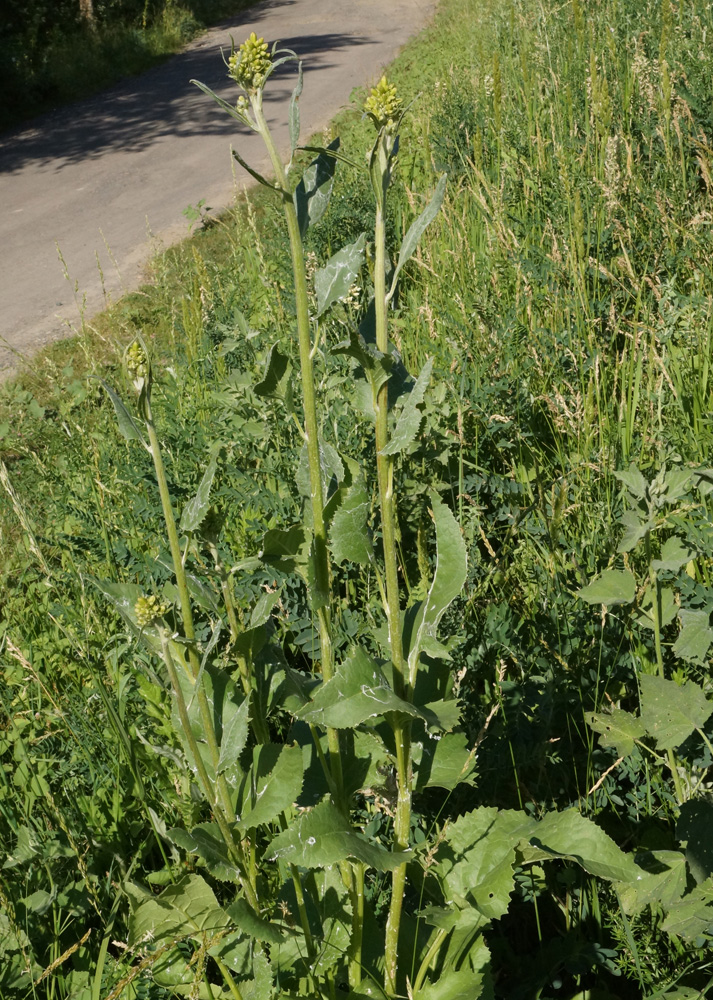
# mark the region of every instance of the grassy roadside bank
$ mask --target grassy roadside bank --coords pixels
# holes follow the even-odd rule
[[[125,77],[139,74],[177,53],[209,27],[249,6],[252,0],[194,0],[186,4],[169,1],[158,3],[95,3],[92,21],[81,20],[78,4],[47,5],[40,2],[19,5],[11,4],[0,29],[0,86],[4,95],[0,106],[0,131],[20,125],[36,115],[98,92]]]
[[[713,605],[710,486],[713,301],[713,62],[705,42],[713,27],[710,6],[629,1],[591,6],[443,0],[433,27],[408,46],[389,72],[407,101],[420,95],[403,129],[398,169],[401,185],[386,224],[392,255],[443,170],[450,176],[444,207],[408,266],[390,320],[406,368],[415,374],[430,357],[439,376],[414,448],[399,461],[410,499],[399,510],[402,575],[415,602],[425,577],[423,539],[431,524],[426,484],[436,485],[457,518],[470,554],[467,588],[448,618],[467,746],[478,745],[477,779],[448,794],[429,788],[415,800],[416,828],[428,828],[477,805],[541,817],[576,806],[642,863],[642,889],[619,888],[564,859],[521,866],[493,887],[509,904],[485,933],[492,977],[481,995],[512,999],[701,998],[709,987],[711,859],[704,834],[711,820],[710,615]],[[29,996],[35,980],[100,917],[106,947],[89,938],[40,983],[48,997],[106,997],[140,960],[113,942],[127,943],[126,902],[118,887],[126,875],[157,887],[196,860],[152,832],[204,819],[187,773],[176,764],[168,694],[150,659],[108,611],[89,578],[154,588],[170,585],[154,472],[148,457],[117,436],[112,408],[92,374],[100,374],[128,400],[132,390],[122,362],[123,347],[139,332],[157,355],[154,408],[177,504],[193,497],[216,441],[223,447],[214,493],[223,521],[222,552],[234,568],[257,555],[266,531],[291,524],[301,503],[292,482],[301,442],[281,403],[252,392],[275,341],[294,361],[292,283],[278,205],[257,193],[243,206],[155,261],[155,282],[123,301],[1,392],[0,455],[4,464],[2,531],[3,565],[0,825],[11,850],[1,871],[0,996]],[[324,321],[317,382],[330,407],[324,435],[355,454],[366,446],[354,421],[350,371],[326,356],[364,314],[375,263],[368,252],[361,282]],[[363,172],[340,162],[328,213],[306,238],[311,271],[374,224],[369,182]],[[287,584],[276,626],[288,662],[310,670],[315,631],[297,588]],[[354,110],[333,123],[346,156],[361,164],[369,124]],[[244,569],[232,576],[240,615],[273,577]],[[146,967],[124,994],[164,998],[177,985]],[[389,827],[387,791],[363,800],[363,826],[378,836]],[[340,627],[350,640],[363,634],[346,580]],[[369,905],[382,923],[389,890],[384,878],[368,882]],[[676,691],[686,692],[676,731],[660,703],[675,704]],[[210,593],[203,593],[203,628],[214,620]],[[195,565],[215,591],[210,567]]]

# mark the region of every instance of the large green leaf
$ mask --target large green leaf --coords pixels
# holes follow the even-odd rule
[[[618,889],[618,896],[625,913],[630,916],[640,913],[648,905],[661,906],[665,909],[681,898],[686,888],[687,879],[686,860],[683,854],[673,851],[655,851],[638,860],[641,867],[641,874],[637,881],[622,884]]]
[[[254,761],[246,780],[247,790],[244,796],[238,826],[242,832],[270,822],[292,806],[299,796],[302,789],[303,777],[303,757],[301,748],[297,746],[264,744],[254,749]]]
[[[674,654],[686,660],[700,663],[704,660],[713,639],[713,630],[710,626],[710,616],[708,610],[689,610],[681,608],[679,615],[682,628],[677,640],[673,647]]]
[[[323,494],[325,498],[330,496],[336,486],[344,480],[345,476],[344,466],[336,449],[329,443],[320,439],[319,445],[320,467]],[[295,475],[296,484],[302,496],[306,498],[311,498],[311,484],[309,458],[306,444],[301,448],[299,461]]]
[[[537,822],[521,811],[500,811],[493,807],[482,807],[467,813],[448,826],[445,839],[450,850],[442,852],[441,869],[445,890],[450,897],[472,898],[478,910],[485,917],[497,919],[507,912],[514,885],[513,869],[516,859],[516,845],[524,838],[529,837]]]
[[[431,200],[419,217],[412,223],[407,232],[402,243],[397,264],[392,279],[390,290],[388,294],[389,299],[393,296],[400,271],[416,250],[422,236],[426,229],[436,217],[444,198],[447,179],[447,175],[443,174],[439,180]]]
[[[634,603],[636,589],[635,578],[629,570],[606,570],[588,585],[580,589],[577,596],[588,603],[593,604],[602,604],[608,607]]]
[[[614,747],[619,756],[627,756],[634,751],[635,741],[642,738],[646,732],[644,724],[640,719],[621,709],[615,707],[610,711],[599,714],[587,714],[586,719],[587,723],[596,733],[600,734],[600,746],[605,747]]]
[[[171,841],[189,853],[197,855],[210,873],[216,878],[225,881],[238,883],[240,876],[240,872],[229,858],[226,847],[216,823],[204,823],[195,827],[189,832],[180,828],[176,828],[169,830],[167,835]]]
[[[211,457],[196,494],[184,507],[180,523],[180,531],[189,533],[197,530],[208,512],[210,505],[210,493],[217,468],[220,446],[213,447]]]
[[[648,487],[648,483],[638,468],[632,464],[628,470],[622,471],[615,471],[614,476],[625,485],[632,496],[634,500],[642,500],[646,498]]]
[[[671,904],[662,926],[664,930],[670,934],[674,934],[688,941],[695,942],[702,937],[713,938],[713,878],[709,878],[706,882],[695,888],[680,900]]]
[[[281,860],[307,868],[319,868],[336,864],[349,858],[353,858],[381,871],[392,870],[412,858],[411,851],[393,853],[370,841],[351,827],[336,806],[326,799],[314,808],[302,814],[287,830],[282,832],[271,842],[266,851],[266,858],[270,860]]]
[[[382,454],[393,455],[398,454],[410,445],[417,435],[423,417],[418,407],[423,401],[431,377],[433,366],[433,359],[428,359],[425,364],[415,384],[407,396],[390,437],[389,443],[382,449]]]
[[[574,808],[560,813],[550,812],[539,823],[535,831],[529,838],[529,847],[521,846],[523,858],[526,862],[537,861],[555,857],[567,858],[576,862],[589,873],[602,878],[622,882],[634,882],[639,880],[641,872],[631,856],[624,853],[606,833],[592,821],[584,817]]]
[[[238,760],[247,742],[248,735],[250,704],[249,698],[245,698],[236,710],[231,710],[223,724],[217,773],[223,773],[228,770],[233,771]]]
[[[360,271],[363,261],[366,234],[362,233],[355,242],[344,247],[330,258],[326,264],[315,273],[315,289],[317,301],[317,318],[336,302],[346,297]]]
[[[286,381],[289,376],[290,362],[288,357],[282,354],[277,343],[271,346],[266,359],[263,378],[252,387],[255,394],[262,397],[267,397],[284,394]]]
[[[227,908],[227,912],[234,924],[247,935],[256,940],[262,941],[275,945],[280,945],[289,933],[294,933],[269,922],[258,916],[244,899],[239,898]]]
[[[698,884],[703,883],[713,872],[713,803],[705,798],[684,802],[681,806],[680,813],[676,826],[676,837],[679,842],[685,842],[685,856],[692,874]]]
[[[662,750],[674,749],[682,743],[697,729],[702,729],[713,711],[713,703],[708,700],[703,690],[692,681],[682,685],[658,676],[642,675],[640,679],[642,699],[641,718],[649,735],[656,739],[658,748]]]
[[[317,724],[339,729],[354,728],[366,720],[390,712],[404,712],[413,716],[418,715],[418,711],[412,705],[397,697],[388,684],[380,665],[362,647],[355,647],[342,663],[338,665],[332,678],[320,686],[309,704],[295,713],[297,717],[311,724]]]
[[[462,782],[472,781],[471,777],[475,767],[475,753],[468,748],[466,735],[459,733],[452,733],[446,732],[437,739],[425,733],[420,746],[413,744],[414,756],[417,767],[415,789],[420,791],[427,787],[439,787],[450,790]]]
[[[148,448],[138,425],[115,390],[105,381],[97,376],[88,376],[100,382],[110,399],[114,408],[117,421],[118,428],[122,436],[128,440],[139,440],[144,446]]]
[[[678,537],[672,536],[663,544],[660,555],[660,558],[652,561],[652,568],[658,571],[662,571],[676,572],[690,561],[694,554],[693,550],[682,542]]]
[[[631,551],[645,535],[647,531],[651,530],[655,527],[655,523],[642,517],[640,511],[636,510],[629,510],[624,512],[621,518],[621,522],[626,529],[617,549],[618,553],[625,553]]]
[[[461,592],[467,576],[467,558],[466,549],[458,523],[452,513],[435,492],[431,491],[431,501],[436,530],[437,552],[435,573],[427,596],[414,617],[412,628],[409,635],[404,635],[404,649],[408,656],[410,684],[414,685],[420,656],[429,639],[436,639],[437,628],[443,613]]]
[[[225,746],[224,753],[220,748],[217,767],[231,785],[235,785],[242,773],[238,760],[238,749],[247,731],[247,710],[244,697],[227,674],[208,665],[203,671],[198,685],[194,680],[183,658],[176,672],[187,708],[190,725],[206,770],[212,780],[216,775],[216,765],[207,739],[198,696],[199,683],[204,691],[218,748]],[[191,768],[195,767],[192,749],[183,732],[183,726],[175,703],[171,713],[175,730],[181,740],[186,758]],[[177,645],[174,650],[174,658],[183,652]]]
[[[148,940],[157,945],[167,942],[189,937],[202,941],[211,938],[230,926],[230,919],[219,905],[212,890],[201,876],[190,873],[155,896],[129,883],[125,887],[131,902],[131,914],[129,920],[129,940],[132,945],[141,944]]]
[[[367,519],[370,511],[371,501],[362,478],[358,478],[345,491],[344,496],[332,519],[329,531],[330,546],[333,562],[337,565],[349,561],[365,566],[370,564],[373,558],[373,546]]]
[[[448,970],[433,983],[427,982],[418,990],[412,993],[413,1000],[482,1000],[493,995],[488,976],[482,972],[475,973],[471,968],[465,968],[458,971]]]
[[[331,195],[337,158],[327,151],[337,151],[341,141],[337,137],[329,145],[326,151],[322,151],[309,165],[305,170],[294,194],[294,202],[297,211],[300,233],[304,237],[309,227],[319,221],[327,208]]]

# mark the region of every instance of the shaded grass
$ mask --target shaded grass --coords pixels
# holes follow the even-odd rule
[[[253,0],[196,0],[185,4],[165,3],[146,20],[135,14],[127,20],[96,20],[91,28],[69,18],[42,34],[34,24],[23,33],[0,35],[0,84],[4,98],[0,104],[0,130],[11,128],[40,113],[55,109],[71,101],[92,95],[125,77],[139,74],[180,51],[208,27],[250,6]]]

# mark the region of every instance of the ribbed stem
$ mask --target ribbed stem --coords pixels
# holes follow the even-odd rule
[[[403,651],[396,532],[396,516],[393,488],[393,459],[383,452],[388,443],[388,382],[378,390],[374,402],[376,417],[376,453],[386,590],[386,613],[388,623],[394,691],[401,698],[410,699],[410,694]],[[394,714],[391,719],[397,754],[397,805],[394,829],[394,850],[405,851],[409,845],[411,813],[411,783],[410,720]],[[393,870],[392,892],[386,929],[385,952],[385,991],[391,996],[396,995],[399,932],[406,879],[406,863]],[[387,305],[385,281],[385,226],[383,206],[377,205],[375,227],[375,270],[374,274],[376,341],[377,350],[385,355],[388,351]]]
[[[240,874],[240,881],[246,897],[255,912],[259,914],[259,905],[253,885],[246,873],[245,864],[240,856],[225,815],[221,807],[215,800],[215,793],[200,752],[199,747],[191,726],[188,710],[170,649],[167,631],[161,630],[162,655],[175,696],[184,737],[192,754],[199,782],[202,786],[204,795],[211,807],[229,854]]]
[[[295,300],[306,440],[310,481],[310,498],[313,526],[313,558],[316,578],[313,597],[317,606],[316,614],[319,637],[322,675],[325,681],[330,680],[334,672],[330,606],[331,578],[325,519],[319,441],[319,426],[317,416],[307,282],[302,241],[296,209],[288,185],[284,167],[274,143],[262,109],[262,99],[259,93],[252,101],[255,120],[266,146],[273,170],[280,189],[289,237],[295,286]],[[336,729],[327,728],[331,770],[337,791],[339,808],[346,811],[339,735]]]
[[[190,667],[194,681],[198,679],[200,672],[200,660],[197,649],[191,603],[175,519],[159,443],[153,422],[149,399],[146,400],[146,423],[150,447],[157,479],[181,609],[184,636],[187,641],[187,649]],[[213,765],[216,773],[220,754],[214,728],[213,718],[204,689],[200,684],[196,693],[200,716]],[[218,775],[216,783],[219,798],[226,816],[233,817],[233,809],[227,783],[222,775]]]

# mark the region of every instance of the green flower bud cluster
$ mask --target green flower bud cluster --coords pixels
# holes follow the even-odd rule
[[[128,372],[132,379],[147,378],[149,368],[148,359],[142,346],[138,341],[134,341],[129,347],[126,353],[126,363]]]
[[[272,64],[267,43],[253,32],[245,42],[240,46],[239,50],[231,55],[228,62],[230,76],[247,92],[255,92],[264,85],[266,75]]]
[[[395,123],[403,108],[402,100],[398,97],[395,85],[389,83],[383,75],[377,86],[372,89],[364,105],[364,110],[372,119],[378,129],[394,127]]]
[[[139,597],[134,606],[134,612],[137,623],[141,629],[151,625],[156,621],[164,617],[169,610],[170,605],[162,602],[154,595]]]

